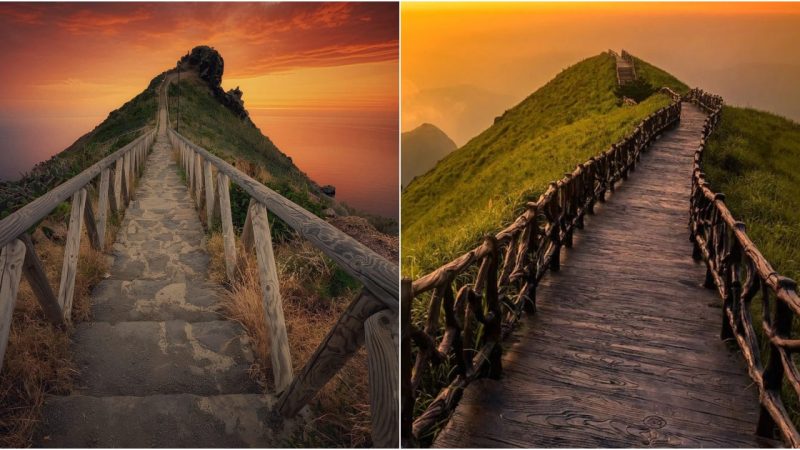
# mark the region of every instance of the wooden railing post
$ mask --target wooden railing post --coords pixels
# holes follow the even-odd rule
[[[196,205],[198,209],[202,206],[203,198],[202,199],[203,193],[203,161],[202,157],[199,153],[195,153],[195,157],[194,164],[195,164],[194,171],[196,179],[195,180],[195,197]]]
[[[219,193],[220,213],[224,247],[226,272],[229,282],[233,283],[237,259],[235,241],[235,236],[232,219],[229,190],[229,181],[228,176],[223,173],[217,173],[217,182]]]
[[[45,272],[41,261],[36,253],[33,243],[29,234],[25,233],[20,238],[26,248],[25,258],[23,272],[36,298],[49,321],[55,325],[59,326],[64,323],[62,312]]]
[[[14,240],[3,247],[0,251],[0,371],[2,371],[2,367],[13,315],[14,306],[16,301],[25,254],[25,246],[20,240]]]
[[[415,398],[411,383],[412,373],[412,361],[410,327],[411,313],[411,306],[413,299],[412,280],[404,278],[401,282],[401,303],[400,307],[401,333],[401,383],[400,385],[402,402],[401,409],[401,444],[403,448],[408,448],[414,446],[412,433],[413,413]]]
[[[65,246],[61,280],[59,286],[58,302],[62,310],[65,321],[70,322],[75,280],[80,248],[80,240],[82,229],[82,219],[83,215],[82,211],[85,206],[86,200],[86,190],[82,188],[73,195],[70,216],[69,227]]]
[[[371,434],[374,446],[384,448],[396,448],[398,444],[398,350],[399,346],[398,337],[398,324],[396,315],[386,309],[369,317],[365,322],[365,344],[368,356],[368,367],[371,407],[371,421],[372,425]]]
[[[275,380],[276,392],[282,392],[292,380],[293,372],[281,298],[280,296],[278,275],[274,255],[267,211],[265,206],[259,203],[255,203],[252,210],[253,216],[252,224],[257,257],[267,330],[270,336],[272,369]]]
[[[118,158],[115,163],[114,173],[113,194],[111,208],[116,213],[120,212],[123,208],[122,199],[122,176],[123,158]]]
[[[99,248],[102,249],[105,245],[105,238],[107,219],[107,215],[109,199],[109,185],[110,171],[107,167],[101,173],[98,196],[98,210],[96,227],[97,231]]]
[[[215,199],[215,195],[213,179],[212,166],[211,162],[206,160],[204,166],[205,186],[205,197],[207,221],[208,230],[212,228],[216,204]]]
[[[369,317],[385,308],[383,304],[372,296],[369,292],[364,290],[347,308],[308,361],[301,372],[279,398],[275,408],[283,417],[288,418],[294,417],[300,410],[344,365],[349,359],[363,344],[364,336],[364,323]]]

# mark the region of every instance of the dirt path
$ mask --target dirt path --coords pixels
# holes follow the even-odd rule
[[[79,325],[74,335],[73,351],[80,370],[76,392],[69,396],[54,396],[47,399],[42,423],[37,434],[36,445],[52,447],[240,447],[281,445],[283,436],[273,436],[266,419],[275,397],[263,394],[246,372],[254,359],[239,324],[225,320],[218,313],[221,290],[207,280],[209,256],[205,250],[205,235],[186,187],[180,179],[165,127],[161,127],[132,202],[127,210],[113,250],[114,260],[110,277],[99,284],[92,293],[93,321]],[[166,111],[162,94],[161,123],[166,123]]]

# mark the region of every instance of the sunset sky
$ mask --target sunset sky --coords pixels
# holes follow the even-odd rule
[[[401,128],[405,132],[424,122],[430,122],[440,127],[460,146],[491,125],[494,118],[523,99],[571,64],[609,49],[624,49],[670,72],[685,82],[722,95],[728,103],[759,108],[800,120],[800,53],[796,50],[800,37],[800,4],[784,4],[590,3],[529,4],[515,3],[403,3],[401,7],[402,63],[402,109]]]
[[[225,60],[223,88],[242,87],[245,104],[257,125],[318,182],[337,184],[337,180],[328,179],[331,163],[335,173],[347,172],[346,160],[333,151],[337,148],[356,148],[363,139],[354,137],[352,143],[341,127],[343,117],[368,117],[381,136],[371,141],[364,158],[376,165],[390,154],[385,175],[397,181],[398,35],[398,12],[396,4],[332,3],[120,3],[24,4],[0,3],[0,122],[0,154],[4,160],[0,167],[0,178],[11,177],[64,148],[103,120],[108,113],[143,90],[154,76],[174,66],[177,60],[194,46],[204,44],[217,48]],[[299,125],[310,116],[320,126],[315,130]],[[346,197],[349,189],[336,188]],[[307,143],[311,134],[316,145]],[[395,132],[390,140],[386,129]],[[285,116],[296,119],[286,124]],[[324,122],[329,116],[333,125]]]

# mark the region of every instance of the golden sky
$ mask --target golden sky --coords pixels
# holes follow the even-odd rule
[[[401,130],[407,131],[425,122],[436,124],[460,146],[492,124],[494,118],[523,99],[568,66],[608,49],[624,49],[670,72],[687,83],[723,95],[728,103],[757,107],[800,120],[800,53],[796,50],[800,37],[800,4],[767,3],[402,3],[401,8],[402,107]]]
[[[272,105],[274,88],[262,87],[256,80],[281,81],[281,106],[308,105],[310,101],[318,105],[354,108],[392,108],[396,103],[396,92],[386,87],[392,78],[386,74],[397,67],[398,42],[396,6],[372,4],[180,3],[126,3],[16,4],[0,4],[0,55],[5,66],[0,73],[0,100],[3,114],[10,110],[39,113],[42,103],[62,114],[71,114],[107,112],[143,89],[155,75],[174,66],[177,59],[193,47],[202,44],[214,46],[225,59],[224,84],[250,80],[245,101],[260,106]],[[342,96],[336,84],[345,82],[348,77],[358,77],[363,83],[352,87],[355,96]]]

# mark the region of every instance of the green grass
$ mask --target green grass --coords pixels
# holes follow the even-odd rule
[[[778,273],[796,280],[800,277],[800,182],[800,177],[796,170],[800,165],[800,124],[770,113],[750,109],[724,106],[720,124],[710,138],[704,154],[704,169],[714,191],[725,193],[727,205],[735,217],[746,224],[747,234]],[[750,309],[755,330],[761,344],[762,361],[767,361],[769,350],[760,325],[762,320],[762,301],[759,294],[753,301]],[[800,427],[800,403],[792,387],[784,382],[782,397],[786,408],[796,427]],[[794,338],[800,337],[800,321],[795,317],[792,332]],[[793,355],[795,364],[799,363],[797,355]],[[774,301],[770,309],[774,312]]]
[[[578,164],[603,151],[632,131],[646,116],[669,103],[671,99],[661,94],[653,95],[636,106],[622,107],[616,93],[615,59],[607,53],[587,59],[561,72],[554,79],[504,114],[492,126],[446,157],[432,170],[414,180],[402,194],[402,252],[404,276],[415,278],[459,255],[478,243],[484,234],[497,231],[517,216],[526,200],[535,200],[546,188],[549,183],[560,178]],[[665,85],[685,91],[686,86],[653,66],[638,62],[637,70],[641,67],[640,76],[656,88]]]
[[[800,125],[787,119],[768,113],[749,109],[724,106],[719,128],[712,134],[704,155],[704,169],[714,191],[726,194],[726,203],[737,219],[743,221],[747,227],[747,233],[764,255],[778,272],[793,279],[800,278],[800,175],[797,171],[800,166]]]

